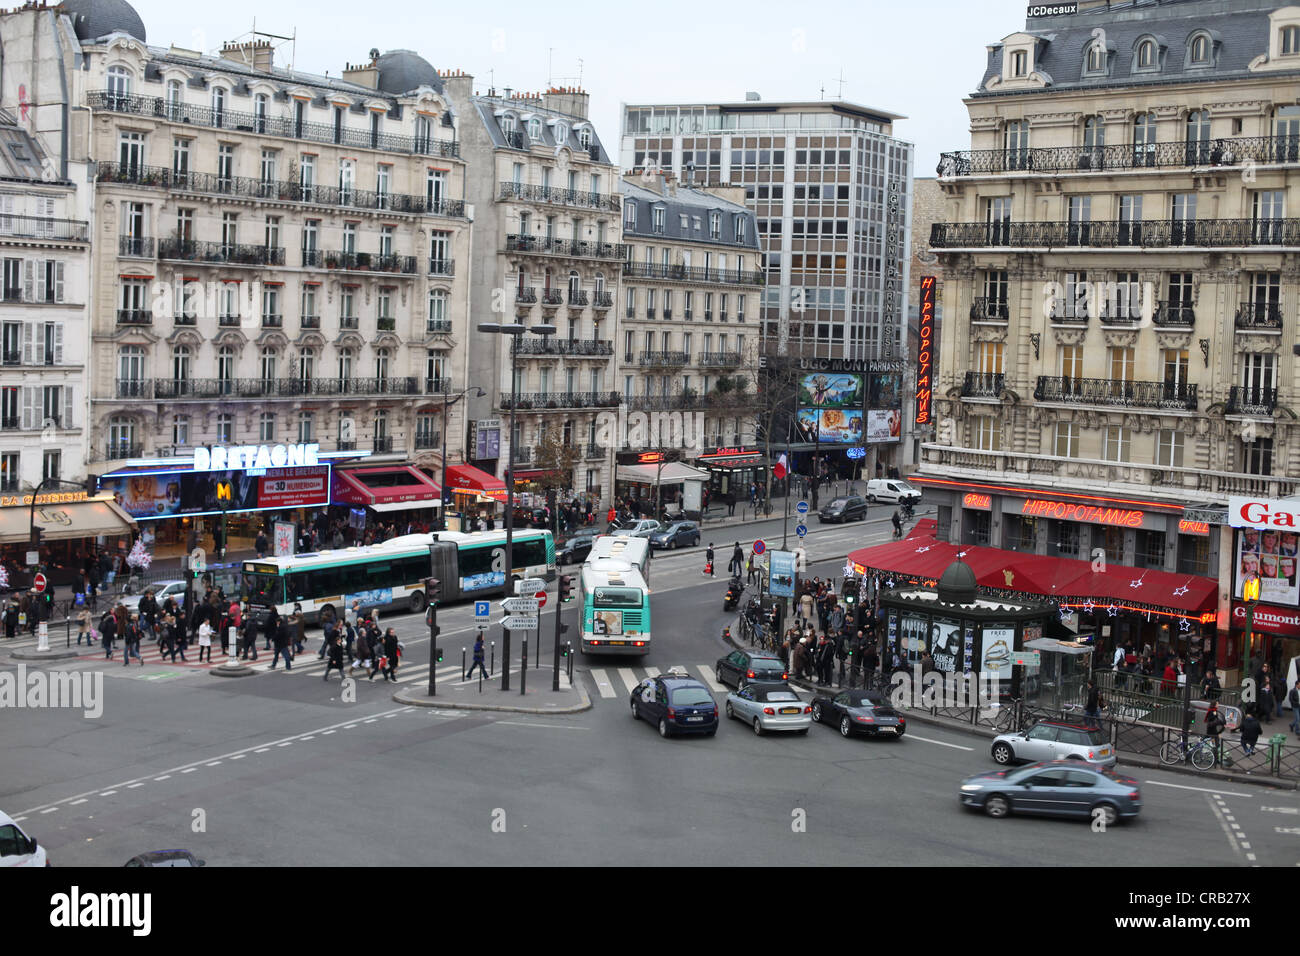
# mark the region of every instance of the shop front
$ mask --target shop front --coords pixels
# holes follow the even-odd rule
[[[694,465],[708,473],[707,487],[712,501],[728,501],[731,496],[737,503],[751,500],[755,492],[761,496],[765,491],[769,462],[759,449],[744,447],[713,449],[695,458]]]
[[[481,515],[498,517],[503,515],[507,499],[507,490],[504,481],[472,465],[466,463],[446,466],[446,482],[452,496],[453,510],[465,519]]]
[[[409,526],[433,526],[437,518],[437,510],[442,506],[439,486],[417,469],[409,466],[397,465],[377,467],[339,468],[333,472],[331,484],[331,504],[350,513],[362,510],[367,525],[373,523],[399,525],[403,531]]]
[[[705,486],[710,477],[708,472],[681,462],[664,461],[659,453],[620,453],[616,458],[615,495],[617,500],[631,499],[640,502],[642,513],[659,517],[661,500],[663,509],[674,515],[680,514],[691,520],[698,520],[708,502],[707,492]]]
[[[39,565],[53,586],[65,586],[77,581],[91,556],[104,551],[126,554],[137,525],[108,495],[92,496],[82,491],[41,494],[34,499],[32,494],[7,494],[0,497],[0,562],[5,570],[9,589],[24,590],[31,586],[34,569],[27,559],[32,552],[32,527],[40,531]]]

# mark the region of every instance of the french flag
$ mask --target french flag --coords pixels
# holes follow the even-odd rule
[[[786,477],[788,469],[787,464],[787,455],[783,453],[773,467],[773,476],[779,480]]]

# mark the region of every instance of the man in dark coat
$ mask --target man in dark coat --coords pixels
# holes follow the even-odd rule
[[[273,626],[268,620],[267,628],[274,645],[275,654],[270,669],[275,669],[279,659],[283,657],[286,671],[291,670],[291,663],[290,636],[288,623],[283,617],[277,617]]]
[[[327,681],[331,670],[338,669],[342,681],[346,677],[343,668],[343,649],[336,633],[327,645],[327,667],[322,679]]]

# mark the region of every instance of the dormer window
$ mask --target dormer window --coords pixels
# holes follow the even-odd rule
[[[1099,42],[1094,42],[1087,48],[1085,71],[1089,74],[1102,74],[1106,72],[1107,57],[1105,47]]]
[[[1210,37],[1204,33],[1199,33],[1194,36],[1189,44],[1188,61],[1190,65],[1201,66],[1206,66],[1210,64],[1212,50]]]
[[[1156,47],[1154,41],[1150,40],[1145,40],[1139,45],[1137,59],[1137,64],[1140,69],[1154,69],[1156,65]]]
[[[719,239],[721,236],[721,214],[717,212],[711,212],[709,218],[709,231],[711,239]]]
[[[664,207],[660,206],[655,206],[652,211],[653,215],[653,231],[659,235],[665,232],[666,211]]]
[[[591,145],[591,128],[583,126],[578,132],[579,141],[583,149],[589,149]]]
[[[637,203],[630,201],[625,204],[625,228],[629,230],[635,230],[637,222]]]
[[[1028,55],[1026,51],[1018,50],[1011,54],[1010,66],[1011,70],[1010,75],[1015,78],[1022,78],[1028,76]]]
[[[1292,25],[1283,28],[1280,32],[1280,42],[1279,44],[1281,55],[1300,55],[1300,26]]]
[[[528,135],[531,141],[539,143],[542,139],[542,124],[539,118],[534,117],[528,121]]]
[[[555,127],[556,145],[563,145],[567,144],[569,131],[567,125],[563,123],[557,123]]]
[[[500,127],[503,132],[508,134],[514,132],[516,128],[516,121],[513,114],[505,114],[500,117]]]

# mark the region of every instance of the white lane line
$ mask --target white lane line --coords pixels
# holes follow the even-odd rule
[[[278,747],[284,747],[292,745],[294,741],[285,741],[275,745]]]
[[[1295,815],[1300,813],[1300,808],[1296,807],[1284,807],[1262,806],[1260,808],[1261,812],[1272,812]]]
[[[617,672],[629,693],[633,691],[638,686],[639,682],[631,668],[618,668]]]
[[[552,724],[533,723],[518,721],[496,721],[495,723],[501,725],[530,727],[546,729],[552,729],[582,731],[590,730],[592,728],[577,726],[571,726]]]
[[[218,766],[221,762],[220,760],[216,760],[208,763],[204,766],[211,767]]]
[[[363,723],[367,724],[371,724],[377,722],[377,718],[372,718],[370,719],[364,720]]]
[[[303,742],[315,739],[314,735],[311,735],[301,738]]]
[[[135,782],[137,783],[132,783],[127,786],[127,789],[132,789],[144,786],[144,782]]]
[[[658,668],[652,667],[646,667],[645,672],[648,677],[658,677],[661,673]]]
[[[703,682],[715,693],[729,693],[729,688],[717,682],[713,673],[709,667],[705,665],[697,665],[698,672]]]
[[[1216,794],[1221,794],[1233,796],[1249,797],[1249,794],[1212,788],[1195,787],[1191,786],[1174,784],[1151,780],[1147,780],[1143,782],[1152,785],[1207,793]]]
[[[606,672],[602,669],[592,669],[589,673],[596,686],[599,693],[602,698],[613,698],[617,696],[616,692],[610,683]]]
[[[239,754],[233,756],[229,759],[233,760],[245,759],[246,754]]]
[[[99,794],[104,797],[113,795],[119,792],[115,789],[111,790],[105,791]]]
[[[47,814],[52,812],[56,812],[60,808],[56,806],[45,809],[40,812],[43,814]]]
[[[82,798],[72,802],[69,806],[76,806],[88,802],[86,798]]]
[[[903,739],[916,740],[942,746],[965,751],[972,751],[975,749],[970,747],[918,736],[908,732]]]
[[[169,774],[165,774],[154,778],[154,782],[160,782],[165,780],[170,779],[171,775]]]
[[[186,774],[194,772],[198,768],[191,767],[181,771],[182,774]]]
[[[333,730],[323,731],[322,736],[334,734],[336,731]]]

